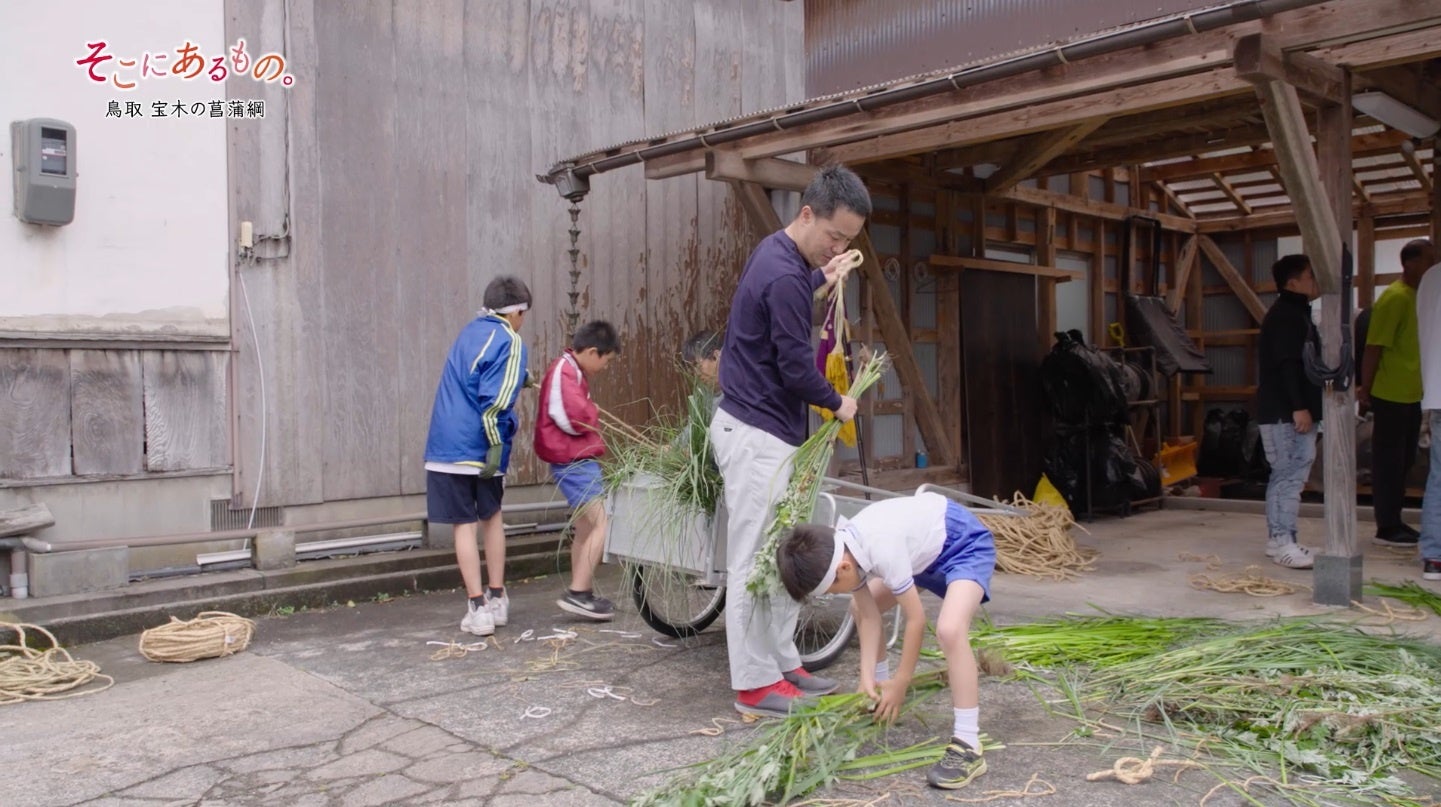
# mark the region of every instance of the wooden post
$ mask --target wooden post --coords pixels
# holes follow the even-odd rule
[[[1331,605],[1347,605],[1362,598],[1362,552],[1357,545],[1356,502],[1355,396],[1353,383],[1340,391],[1329,386],[1323,391],[1324,465],[1327,536],[1325,552],[1315,560],[1313,601]],[[1342,104],[1327,104],[1320,109],[1316,137],[1321,180],[1330,201],[1336,234],[1348,241],[1352,230],[1352,183],[1350,75],[1345,73]],[[1343,330],[1350,330],[1351,323],[1342,321],[1342,294],[1338,291],[1323,295],[1321,322],[1324,359],[1329,366],[1338,366],[1341,358]]]
[[[955,464],[958,469],[964,456],[961,429],[964,401],[962,393],[960,311],[960,276],[954,272],[935,273],[938,340],[937,353],[938,360],[937,375],[938,404],[946,433],[957,454]],[[955,217],[955,195],[950,191],[938,190],[936,204],[938,231],[938,245],[947,254],[956,254],[955,239],[952,234],[957,225]]]
[[[1041,356],[1045,356],[1051,348],[1057,328],[1058,317],[1056,295],[1057,283],[1054,278],[1038,277],[1036,286],[1037,300],[1037,325]],[[1055,234],[1057,214],[1055,208],[1047,207],[1037,211],[1037,243],[1036,256],[1038,265],[1054,267],[1056,263],[1057,250],[1055,242]]]
[[[1357,311],[1371,305],[1375,298],[1375,219],[1370,213],[1363,211],[1357,223],[1356,287],[1357,295]],[[1360,368],[1355,368],[1356,375],[1359,379]]]

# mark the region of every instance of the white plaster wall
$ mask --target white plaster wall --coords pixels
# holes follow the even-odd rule
[[[138,78],[144,52],[168,53],[167,69],[186,40],[198,45],[201,55],[220,55],[225,51],[223,0],[146,0],[141,4],[108,1],[0,2],[0,162],[7,175],[0,192],[0,332],[69,335],[112,334],[228,337],[228,260],[226,118],[149,118],[152,101],[193,103],[225,99],[224,85],[204,78]],[[74,223],[57,228],[25,224],[13,216],[13,161],[9,122],[32,117],[58,118],[76,126],[77,196]],[[102,77],[118,70],[137,86],[129,91],[93,82],[77,61],[90,53],[85,43],[104,39],[115,57],[95,69]],[[110,100],[139,102],[147,117],[115,119],[105,117]],[[119,58],[136,60],[134,68],[119,67]]]

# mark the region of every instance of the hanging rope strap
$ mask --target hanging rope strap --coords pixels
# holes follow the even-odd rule
[[[191,620],[184,621],[172,616],[169,623],[143,631],[139,641],[139,652],[149,661],[185,663],[203,659],[227,656],[244,650],[250,642],[255,628],[255,622],[232,613],[212,611],[201,613]]]
[[[91,694],[105,690],[114,685],[114,678],[100,673],[97,663],[75,659],[61,647],[53,634],[43,628],[31,624],[0,622],[0,633],[13,632],[17,637],[14,645],[0,645],[0,705],[35,700],[54,700]],[[31,648],[30,631],[43,635],[51,647],[43,651]],[[79,688],[99,679],[104,679],[104,686],[85,690]]]

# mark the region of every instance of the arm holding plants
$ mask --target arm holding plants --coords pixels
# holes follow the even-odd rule
[[[896,598],[903,615],[905,628],[900,662],[891,679],[880,684],[880,693],[875,712],[876,721],[891,722],[898,716],[916,669],[926,626],[926,616],[920,600],[918,588],[913,585]]]
[[[855,621],[860,645],[860,659],[859,690],[874,700],[878,699],[877,683],[874,679],[875,668],[883,652],[881,615],[877,604],[867,585],[852,593],[851,608]]]

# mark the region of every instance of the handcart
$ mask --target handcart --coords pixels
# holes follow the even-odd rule
[[[712,624],[724,608],[726,581],[726,515],[723,502],[718,504],[714,518],[698,512],[682,522],[669,513],[661,513],[658,508],[675,506],[659,494],[661,483],[653,478],[639,476],[617,487],[607,498],[610,521],[603,558],[606,563],[619,561],[627,568],[626,581],[643,620],[654,630],[675,638],[691,638]],[[835,661],[849,641],[855,628],[847,595],[825,595],[811,598],[803,605],[794,638],[805,668],[819,671]],[[838,489],[855,487],[842,480],[825,478],[811,522],[835,524],[840,516],[852,517],[870,501],[837,493]],[[895,492],[867,489],[877,495],[896,496]]]

